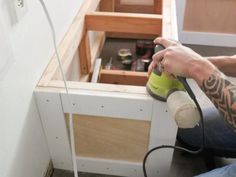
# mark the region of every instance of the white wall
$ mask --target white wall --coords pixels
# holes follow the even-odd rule
[[[42,177],[45,170],[49,162],[50,158],[45,137],[36,105],[33,94],[34,89],[53,53],[53,47],[49,28],[44,14],[38,0],[27,0],[28,9],[27,13],[19,23],[14,24],[14,14],[10,9],[12,0],[0,0],[0,64],[0,152],[0,177]],[[58,42],[62,39],[68,27],[71,23],[83,0],[45,0],[53,19],[55,26]]]

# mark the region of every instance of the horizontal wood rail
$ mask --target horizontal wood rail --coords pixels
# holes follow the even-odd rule
[[[115,32],[137,34],[150,34],[160,36],[162,32],[162,15],[139,14],[131,13],[123,13],[103,12],[95,12],[88,14],[85,16],[86,28],[87,30],[96,31]]]
[[[106,70],[102,69],[100,75],[101,73],[101,77],[100,82],[102,83],[115,84],[128,85],[145,86],[148,80],[148,74],[145,72],[137,72],[131,71],[113,70]]]

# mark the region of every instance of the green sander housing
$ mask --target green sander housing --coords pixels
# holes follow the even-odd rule
[[[150,76],[146,86],[148,93],[153,97],[161,101],[166,101],[167,98],[169,94],[173,91],[180,90],[184,91],[185,90],[183,84],[177,79],[172,79],[170,78],[165,74],[160,71],[159,67],[155,67],[157,68],[154,68]],[[165,47],[159,44],[155,46],[155,53],[165,49]]]

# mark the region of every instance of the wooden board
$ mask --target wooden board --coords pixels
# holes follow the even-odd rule
[[[101,77],[100,82],[103,83],[115,84],[126,85],[132,85],[141,86],[145,86],[148,80],[148,74],[145,72],[138,72],[130,71],[112,70],[104,70],[104,68],[101,72]]]
[[[236,34],[236,21],[235,19],[236,15],[236,11],[235,9],[236,5],[236,1],[234,0],[224,0],[226,1],[220,0],[187,0],[186,3],[184,19],[184,24],[183,29],[187,31],[206,32],[212,32],[223,33]]]
[[[101,0],[100,3],[100,11],[110,12],[114,12],[115,10],[115,0]]]
[[[87,31],[86,31],[83,36],[81,41],[79,45],[79,50],[80,66],[81,74],[89,74],[91,67],[91,62],[92,58],[91,57],[91,53],[89,41],[89,35]]]
[[[148,150],[149,141],[150,121],[141,121],[121,119],[114,119],[103,117],[90,116],[74,115],[74,129],[75,135],[76,153],[78,156],[87,157],[106,159],[118,160],[122,160],[136,162],[141,162],[147,150]]]
[[[92,12],[94,13],[87,14],[85,18],[87,30],[95,31],[116,32],[126,33],[145,34],[161,35],[162,31],[162,15],[137,14],[125,13],[100,12]]]
[[[162,14],[163,5],[163,1],[162,3],[163,0],[154,0],[154,4],[153,9],[154,7],[154,13],[158,14]]]
[[[120,12],[133,13],[140,13],[149,14],[153,14],[154,12],[153,6],[147,5],[128,5],[120,4],[116,4],[115,9],[116,12]]]
[[[146,2],[148,0],[140,1],[125,2],[118,0],[116,0],[115,7],[115,12],[120,12],[137,13],[154,14],[162,14],[162,0],[153,0],[153,3],[152,1]]]
[[[107,32],[106,35],[106,37],[113,38],[129,39],[148,39],[153,40],[157,37],[159,36],[156,35],[140,34],[133,34],[125,33],[121,33],[115,32],[117,33],[111,32]]]

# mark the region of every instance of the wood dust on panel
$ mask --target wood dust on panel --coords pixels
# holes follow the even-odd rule
[[[75,136],[76,152],[77,156],[96,158],[116,160],[122,160],[134,162],[142,162],[144,156],[148,149],[149,140],[150,122],[146,121],[130,120],[126,119],[122,119],[102,117],[89,116],[79,115],[74,115],[74,126]]]
[[[186,31],[207,32],[228,33],[232,34],[236,34],[236,0],[186,0],[186,4],[184,21],[184,25],[183,29]]]

